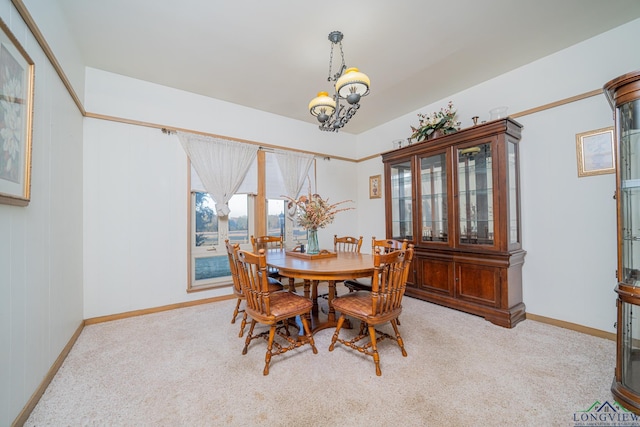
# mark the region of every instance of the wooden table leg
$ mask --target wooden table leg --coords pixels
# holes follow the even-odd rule
[[[334,307],[332,302],[336,295],[336,281],[328,281],[328,305],[329,309],[328,314],[328,323],[332,325],[336,325],[336,315]]]
[[[304,279],[304,295],[306,299],[310,298],[310,281],[306,279]]]
[[[312,312],[317,313],[319,308],[318,307],[318,300],[317,302],[318,294],[318,289],[317,291],[319,281],[315,280],[312,282],[311,291],[311,299],[313,303],[313,305]]]
[[[303,284],[304,293],[304,297],[308,299],[310,298],[310,287],[311,283],[309,279],[304,279]],[[312,318],[311,313],[310,313],[306,315],[310,326],[311,324],[312,326]]]

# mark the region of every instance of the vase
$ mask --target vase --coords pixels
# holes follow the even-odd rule
[[[321,251],[320,250],[318,242],[317,229],[309,229],[308,232],[308,241],[306,251],[308,254],[313,255],[317,254]]]
[[[427,140],[431,140],[439,137],[445,134],[443,132],[439,130],[435,130],[435,131],[431,133],[431,134],[427,136]]]

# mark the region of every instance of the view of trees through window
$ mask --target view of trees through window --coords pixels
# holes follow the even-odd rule
[[[217,245],[218,241],[218,219],[212,206],[213,202],[208,193],[196,192],[195,195],[195,246],[213,245]]]
[[[222,244],[219,240],[219,222],[215,210],[215,205],[213,200],[208,193],[199,192],[195,192],[195,246],[216,246]],[[230,202],[231,212],[227,219],[229,240],[233,243],[247,243],[249,239],[248,233],[247,196],[242,194],[238,194],[233,196]]]
[[[220,239],[220,235],[227,235],[230,242],[245,245],[249,243],[250,226],[248,222],[253,221],[253,214],[246,194],[235,194],[229,202],[230,214],[226,217],[219,217],[216,213],[214,201],[208,193],[194,191],[192,200],[193,220],[193,245],[192,250],[194,280],[203,284],[208,281],[228,277],[230,273],[224,242]],[[287,245],[292,246],[307,238],[307,231],[285,217],[285,201],[278,199],[268,199],[267,204],[267,234],[271,236],[284,236]],[[291,231],[286,229],[293,226]],[[287,242],[287,238],[294,241]]]

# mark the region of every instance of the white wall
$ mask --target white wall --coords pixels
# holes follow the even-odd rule
[[[185,154],[175,136],[167,136],[157,129],[85,118],[84,139],[86,143],[84,150],[84,207],[85,211],[84,234],[85,267],[84,282],[84,317],[88,318],[202,298],[199,294],[186,295],[187,250],[187,162]]]
[[[10,425],[21,411],[83,320],[82,305],[83,290],[82,283],[83,250],[82,245],[82,117],[62,83],[32,35],[9,0],[0,0],[0,15],[35,63],[35,96],[33,122],[31,201],[27,207],[0,205],[0,425]]]
[[[84,64],[80,55],[79,50],[66,23],[57,0],[22,0],[38,27],[40,31],[44,36],[49,46],[54,53],[57,61],[61,65],[65,72],[65,76],[73,87],[79,99],[83,99],[84,89]]]
[[[317,126],[310,123],[289,119],[276,115],[226,102],[91,68],[86,68],[85,108],[87,112],[196,131],[242,139],[261,143],[287,147],[349,158],[355,158],[356,148],[356,136],[343,132],[335,133],[319,131]]]
[[[523,246],[527,253],[523,269],[524,302],[529,313],[578,324],[614,333],[616,269],[615,204],[612,197],[615,190],[615,175],[606,175],[578,178],[575,134],[613,125],[612,111],[602,94],[591,98],[517,118],[524,126],[521,145],[522,216]],[[477,115],[487,121],[490,108],[507,104],[510,113],[516,113],[602,88],[605,83],[620,75],[640,68],[640,56],[628,53],[637,51],[637,42],[640,38],[640,19],[611,31],[420,109],[424,113],[436,112],[450,100],[456,105],[463,128],[472,125],[471,117]],[[380,157],[358,164],[359,187],[358,192],[359,209],[357,221],[361,230],[374,230],[382,235],[384,231],[381,201],[377,199],[369,200],[366,176],[383,172]],[[416,111],[358,136],[358,156],[362,158],[391,149],[391,140],[410,136],[410,125],[417,125]]]

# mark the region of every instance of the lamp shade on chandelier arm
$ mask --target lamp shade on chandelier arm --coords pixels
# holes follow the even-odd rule
[[[365,96],[369,93],[370,81],[369,77],[365,74],[359,71],[358,68],[348,68],[342,76],[337,81],[335,87],[340,97],[346,99],[351,104],[358,103],[361,97]]]
[[[328,96],[328,92],[319,92],[317,96],[309,102],[309,110],[312,115],[318,118],[321,123],[324,123],[334,112],[336,108],[336,103],[334,99]]]

